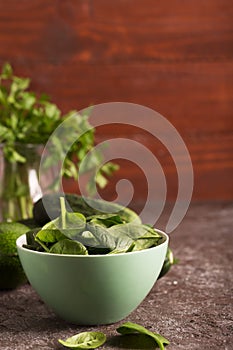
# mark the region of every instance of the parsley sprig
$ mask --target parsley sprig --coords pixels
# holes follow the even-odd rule
[[[3,67],[0,77],[0,141],[3,145],[3,151],[7,160],[11,162],[26,162],[25,156],[19,152],[18,144],[40,144],[45,145],[53,132],[62,122],[68,121],[70,116],[76,114],[76,125],[69,125],[69,123],[65,126],[67,129],[66,138],[73,137],[72,133],[79,132],[81,136],[72,145],[66,155],[62,170],[62,175],[78,179],[80,163],[89,151],[94,149],[95,134],[95,130],[88,121],[88,114],[80,116],[77,111],[71,111],[63,115],[57,105],[51,102],[48,96],[44,94],[38,97],[35,93],[29,90],[30,84],[30,79],[16,76],[10,64],[6,63]],[[113,173],[118,167],[116,164],[109,162],[102,166],[95,176],[95,181],[100,187],[104,187],[107,183],[107,177]],[[87,171],[91,169],[98,169],[103,161],[102,152],[94,150],[88,158],[87,167],[81,171]],[[64,148],[64,138],[53,138],[53,146],[59,151],[55,154],[60,157]],[[58,161],[57,157],[49,160],[49,166]],[[65,144],[70,141],[66,139]]]
[[[25,184],[25,180],[28,170],[26,166],[38,157],[34,151],[36,145],[44,147],[48,141],[50,146],[49,151],[50,154],[43,164],[45,171],[63,161],[61,172],[56,177],[50,187],[54,190],[58,190],[60,183],[60,176],[77,179],[81,173],[86,173],[92,170],[90,179],[87,184],[87,189],[89,194],[95,193],[96,188],[95,183],[101,188],[105,187],[108,182],[108,178],[119,167],[111,162],[104,163],[103,153],[95,148],[95,129],[90,125],[89,120],[90,109],[86,109],[84,114],[80,115],[77,111],[71,111],[64,115],[56,104],[52,103],[47,95],[43,94],[39,95],[30,90],[30,78],[19,77],[15,75],[10,64],[5,63],[0,74],[0,152],[2,152],[7,163],[5,167],[5,176],[3,174],[1,195],[4,202],[4,213],[3,218],[13,220],[28,217],[32,207],[28,211],[27,208],[30,197],[28,188]],[[53,132],[62,124],[62,135]],[[82,162],[84,158],[88,153],[88,161]],[[75,116],[75,123],[72,123],[72,116]],[[17,210],[18,206],[21,213],[16,215]],[[71,145],[68,149],[67,150],[67,145]]]

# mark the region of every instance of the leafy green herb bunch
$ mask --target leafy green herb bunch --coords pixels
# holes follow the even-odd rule
[[[77,113],[76,122],[76,126],[68,126],[66,138],[69,137],[71,131],[76,132],[82,135],[72,145],[65,159],[62,171],[64,176],[78,178],[80,163],[88,151],[92,150],[94,145],[94,137],[95,131],[89,123],[87,114],[81,116],[75,111],[71,111],[63,115],[57,105],[51,102],[48,96],[44,94],[38,97],[35,93],[29,90],[30,83],[30,79],[19,77],[14,75],[13,70],[10,64],[6,63],[3,67],[0,77],[0,141],[3,145],[3,149],[4,155],[8,161],[25,163],[26,159],[19,151],[18,144],[46,144],[52,133],[63,121],[67,120],[72,114]],[[111,175],[113,171],[118,168],[115,164],[108,162],[100,170],[95,179],[98,185],[103,187],[107,184],[106,176]],[[88,169],[100,167],[99,166],[103,160],[102,153],[95,151],[89,159]],[[62,155],[63,138],[54,140],[54,144]],[[58,159],[54,159],[54,164],[57,160]]]
[[[94,174],[88,183],[87,187],[89,194],[95,190],[94,182],[102,188],[108,183],[108,177],[119,167],[115,164],[110,162],[104,163],[103,153],[95,148],[95,129],[90,125],[89,120],[90,109],[86,109],[82,116],[76,111],[71,111],[64,115],[56,104],[51,102],[49,97],[44,94],[39,96],[34,92],[30,90],[30,79],[21,77],[15,75],[11,66],[9,63],[5,63],[0,74],[0,151],[9,165],[5,168],[7,172],[1,182],[2,188],[0,192],[5,192],[1,195],[7,206],[6,211],[12,211],[11,219],[15,219],[14,214],[12,198],[17,197],[21,207],[25,206],[28,196],[27,190],[25,184],[26,171],[23,169],[28,161],[36,158],[36,154],[33,152],[34,146],[39,145],[43,148],[49,140],[51,155],[43,163],[45,171],[63,161],[61,172],[55,178],[50,188],[57,190],[59,185],[60,176],[71,178],[77,180],[80,174],[80,169],[83,173],[93,170]],[[88,161],[81,169],[80,165],[82,161],[89,151]],[[62,124],[61,134],[53,132]],[[75,124],[71,117],[75,115]],[[30,145],[29,150],[25,145]],[[71,146],[67,150],[67,144]],[[28,217],[26,213],[23,218]]]

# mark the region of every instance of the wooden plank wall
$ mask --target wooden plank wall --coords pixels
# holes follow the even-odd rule
[[[232,177],[233,163],[233,26],[233,8],[231,0],[75,0],[34,0],[10,1],[0,0],[0,67],[6,60],[12,64],[17,74],[31,77],[33,90],[48,93],[64,112],[73,109],[81,109],[93,104],[117,101],[131,102],[149,107],[159,112],[171,122],[182,136],[190,152],[194,168],[195,182],[193,198],[198,200],[233,199]],[[153,151],[161,164],[167,178],[169,199],[175,199],[177,191],[177,178],[176,169],[170,156],[163,145],[151,139],[149,135],[138,129],[129,129],[123,126],[117,129],[117,136],[129,137],[140,142]],[[121,178],[128,178],[135,186],[134,199],[145,199],[147,195],[147,187],[143,171],[130,162],[119,160],[121,169],[112,180],[110,186],[101,192],[105,198],[115,198],[115,183]],[[116,129],[109,126],[97,130],[97,142],[116,137]],[[69,191],[76,191],[75,185],[71,180],[64,184]]]

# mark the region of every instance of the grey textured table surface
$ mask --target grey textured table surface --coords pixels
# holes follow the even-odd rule
[[[203,203],[201,204],[192,204],[183,222],[171,235],[171,246],[180,261],[164,278],[160,279],[140,306],[129,316],[125,320],[139,323],[152,330],[160,333],[169,339],[171,343],[167,348],[173,350],[183,349],[187,350],[204,349],[233,349],[233,265],[232,260],[233,238],[233,203]],[[88,330],[99,330],[105,332],[109,340],[102,349],[152,349],[151,345],[143,347],[138,341],[134,346],[128,344],[121,336],[117,336],[116,328],[121,322],[112,325],[93,327],[81,327],[69,324],[57,317],[52,311],[48,309],[29,285],[24,285],[13,291],[0,291],[0,350],[27,350],[64,349],[57,341],[58,338],[65,338],[81,331]]]

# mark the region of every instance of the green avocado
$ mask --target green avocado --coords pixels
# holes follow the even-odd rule
[[[17,238],[28,231],[29,229],[27,226],[17,222],[2,222],[0,225],[0,289],[11,289],[15,288],[19,285],[26,282],[27,280],[22,267],[17,253],[16,242]]]

